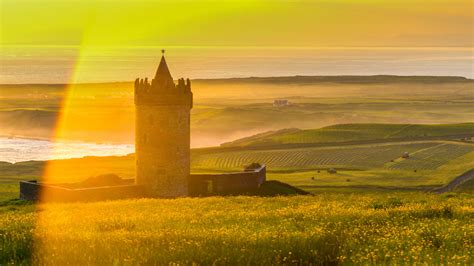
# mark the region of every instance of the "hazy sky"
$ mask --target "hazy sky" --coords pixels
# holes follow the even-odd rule
[[[11,45],[21,44],[44,45],[78,45],[82,44],[116,46],[209,46],[473,46],[473,5],[471,0],[304,0],[254,0],[186,1],[182,0],[154,1],[72,0],[1,0],[1,43]]]

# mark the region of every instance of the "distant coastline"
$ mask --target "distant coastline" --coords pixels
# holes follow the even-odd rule
[[[474,79],[472,71],[472,47],[336,47],[175,47],[167,47],[167,52],[173,63],[170,67],[176,79],[184,75],[192,80],[225,79],[253,77],[330,76],[362,76],[385,75],[410,76],[463,76]],[[10,47],[0,52],[0,61],[4,62],[0,76],[0,84],[89,84],[122,81],[132,81],[143,74],[152,76],[159,59],[162,47],[92,47],[80,55],[82,63],[78,64],[78,48],[64,47]]]
[[[40,141],[44,141],[53,143],[77,143],[101,145],[133,145],[133,143],[113,142],[115,141],[105,142],[101,141],[101,142],[92,141],[77,139],[66,139],[64,138],[60,139],[53,137],[38,137],[22,135],[16,135],[0,134],[0,139],[18,139],[25,140]]]
[[[339,83],[350,84],[392,82],[416,83],[437,82],[449,83],[452,82],[474,82],[474,79],[462,76],[452,75],[454,76],[420,75],[294,75],[290,76],[257,76],[241,77],[219,78],[199,78],[191,79],[191,81],[196,82],[213,83],[228,82],[247,83],[252,82],[263,83],[267,82],[272,83],[280,82],[284,83],[293,82],[330,83]],[[118,84],[133,83],[133,79],[129,81],[115,81],[67,83],[0,83],[0,86],[56,86],[81,85]]]
[[[20,139],[29,140],[46,141],[50,141],[54,138],[39,137],[35,137],[22,135],[16,135],[0,134],[0,138],[9,139]]]

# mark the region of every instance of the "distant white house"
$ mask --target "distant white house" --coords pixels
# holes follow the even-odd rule
[[[290,105],[290,102],[286,99],[278,99],[274,100],[273,106],[277,107],[286,106]]]

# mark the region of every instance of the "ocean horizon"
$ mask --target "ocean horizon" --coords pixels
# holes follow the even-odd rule
[[[91,47],[69,46],[7,46],[3,45],[0,54],[2,68],[0,75],[0,84],[56,84],[121,82],[132,81],[139,77],[152,77],[161,56],[161,49],[166,48],[166,56],[171,59],[168,64],[176,79],[180,77],[188,77],[192,79],[209,79],[288,76],[329,76],[352,75],[389,75],[412,76],[458,76],[468,78],[474,78],[474,70],[472,65],[474,47],[182,47],[107,47],[101,46]]]

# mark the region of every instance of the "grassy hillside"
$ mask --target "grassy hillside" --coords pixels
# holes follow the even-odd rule
[[[323,265],[346,264],[450,264],[471,265],[473,261],[473,229],[472,224],[474,200],[470,195],[453,195],[447,196],[423,193],[375,193],[367,192],[363,194],[343,193],[323,193],[313,196],[278,197],[274,198],[242,197],[225,197],[168,199],[142,199],[87,203],[23,205],[13,202],[0,207],[0,264],[52,264],[57,265],[78,264],[82,265],[139,264],[217,264],[240,265],[303,264]]]
[[[446,124],[426,125],[404,124],[344,124],[325,127],[318,129],[301,130],[295,129],[288,129],[264,133],[244,138],[223,144],[222,146],[267,146],[285,144],[325,143],[358,141],[377,140],[404,139],[423,138],[456,135],[464,135],[474,137],[474,123],[463,123],[461,124]]]

